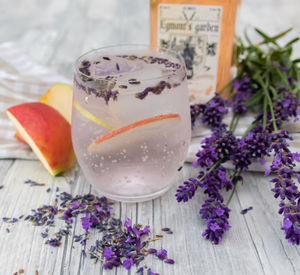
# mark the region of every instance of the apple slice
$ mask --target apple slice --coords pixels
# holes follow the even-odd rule
[[[25,103],[11,107],[6,111],[8,116],[15,126],[21,136],[34,152],[51,175],[55,176],[60,173],[66,171],[72,167],[76,160],[71,139],[71,127],[67,120],[57,111],[53,108],[43,103],[36,102],[34,103]]]
[[[164,129],[176,127],[180,121],[180,117],[179,114],[164,114],[141,120],[118,129],[111,132],[103,136],[96,140],[88,146],[88,151],[92,153],[103,153],[108,152],[117,148],[121,146],[124,146],[124,142],[136,142],[140,139],[145,139],[145,136],[151,134],[157,134],[157,131],[155,131],[155,127],[160,133]]]
[[[72,104],[72,97],[73,93],[72,86],[65,84],[60,83],[62,84],[57,84],[53,86],[41,97],[39,101],[48,105],[54,108],[71,124]]]
[[[72,102],[72,97],[73,91],[71,86],[70,85],[61,83],[62,84],[57,84],[53,86],[41,97],[39,101],[48,105],[54,108],[71,124]],[[14,136],[16,139],[26,144],[27,144],[18,131],[17,131]]]

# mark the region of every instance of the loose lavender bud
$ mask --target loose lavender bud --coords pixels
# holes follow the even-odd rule
[[[32,187],[35,186],[45,186],[45,184],[43,183],[39,183],[35,181],[29,179],[27,180],[23,183],[28,184]]]
[[[137,271],[136,273],[138,273],[138,275],[144,275],[144,267],[140,267]]]
[[[61,238],[61,237],[59,238],[55,238],[49,239],[46,243],[53,247],[57,247],[61,245],[61,240],[60,242]]]
[[[243,215],[247,213],[249,211],[253,209],[253,208],[251,205],[250,207],[243,209],[240,213]]]
[[[171,231],[170,230],[170,228],[162,228],[161,230],[165,232]]]
[[[163,262],[170,264],[174,264],[176,262],[172,259],[167,259]]]
[[[147,271],[147,275],[160,275],[157,273],[152,272],[151,268],[150,267]]]
[[[153,248],[149,248],[148,251],[150,254],[156,254],[157,252],[157,250]]]

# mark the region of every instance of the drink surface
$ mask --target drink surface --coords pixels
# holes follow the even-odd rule
[[[100,57],[93,56],[90,60],[81,60],[79,67],[79,74],[75,73],[72,118],[72,139],[77,158],[81,167],[89,182],[98,190],[113,199],[128,201],[135,201],[149,199],[168,189],[178,169],[185,159],[190,138],[190,119],[187,86],[184,68],[170,58],[166,58],[150,52],[139,52],[139,55],[108,55]]]

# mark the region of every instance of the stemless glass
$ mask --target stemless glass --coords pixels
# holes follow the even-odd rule
[[[72,139],[77,159],[88,181],[100,192],[109,198],[120,201],[133,202],[148,200],[159,196],[169,189],[178,169],[184,163],[190,140],[191,128],[187,82],[184,62],[181,56],[174,52],[155,47],[136,45],[122,45],[97,49],[89,52],[78,58],[75,65],[72,118]]]

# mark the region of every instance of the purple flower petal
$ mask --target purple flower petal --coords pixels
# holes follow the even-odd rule
[[[81,218],[81,221],[83,229],[88,230],[91,228],[92,223],[90,221],[89,213],[86,213],[86,216]]]
[[[149,235],[150,231],[149,227],[150,229],[150,226],[148,225],[146,226],[145,226],[142,232],[144,235]]]
[[[105,247],[104,250],[103,255],[107,262],[108,261],[115,255],[115,254],[110,247]]]
[[[233,84],[234,89],[237,90],[241,87],[240,81],[239,83],[236,79]]]
[[[125,259],[127,260],[123,261],[123,265],[128,271],[134,264],[133,259],[132,258],[128,258],[130,259]]]
[[[216,209],[216,212],[217,216],[223,216],[223,215],[225,211],[224,209],[219,207],[219,208]]]
[[[297,160],[295,161],[300,162],[300,154],[298,153],[293,153],[292,155],[294,160]]]
[[[285,218],[284,221],[283,227],[284,229],[288,229],[292,227],[293,225],[293,224],[290,220],[289,218]]]
[[[124,223],[124,227],[128,229],[127,230],[130,228],[131,230],[131,219],[129,218],[128,217]]]
[[[78,201],[75,201],[71,203],[71,207],[74,208],[80,207],[78,206],[80,205]]]
[[[160,249],[162,250],[158,250],[156,253],[156,255],[159,259],[164,260],[167,256],[167,251],[164,249]]]
[[[271,172],[271,169],[266,169],[265,172],[264,176],[268,176]]]

